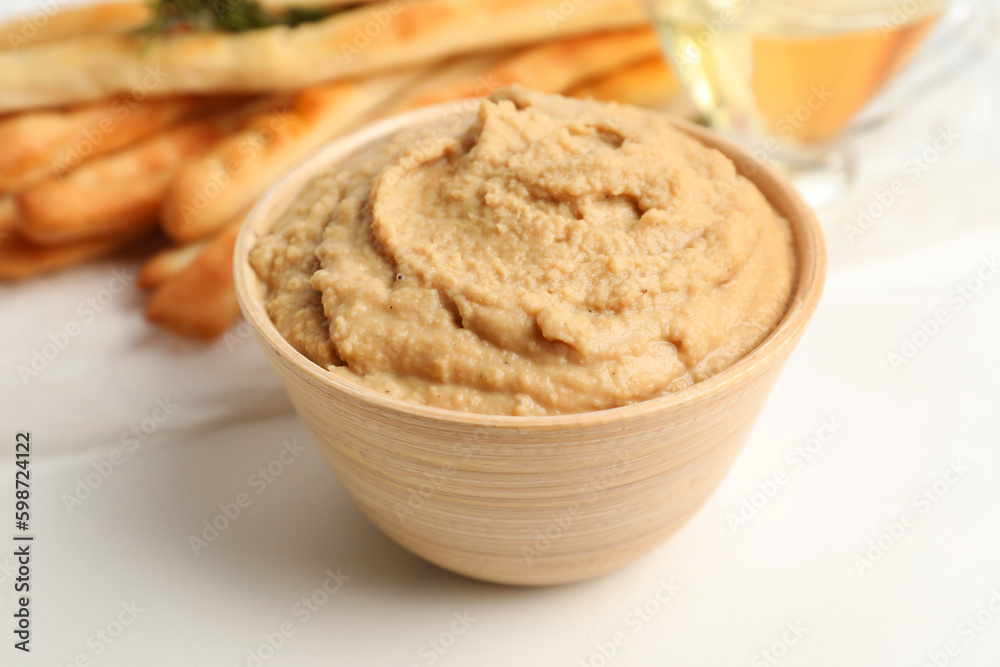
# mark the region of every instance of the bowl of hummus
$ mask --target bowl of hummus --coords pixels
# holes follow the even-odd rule
[[[705,129],[648,110],[542,94],[510,86],[483,100],[467,100],[386,119],[330,143],[275,185],[250,213],[237,240],[234,266],[238,299],[256,338],[326,460],[362,511],[393,540],[427,560],[470,577],[507,584],[544,585],[580,580],[607,572],[654,549],[692,517],[715,489],[736,457],[780,369],[801,336],[820,298],[825,274],[825,246],[815,216],[780,173]]]

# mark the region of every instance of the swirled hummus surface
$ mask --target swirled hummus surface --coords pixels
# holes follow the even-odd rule
[[[334,165],[308,185],[267,236],[260,238],[249,259],[264,285],[266,307],[279,332],[298,350],[321,366],[389,396],[440,407],[495,414],[555,414],[613,408],[675,391],[724,370],[761,342],[782,318],[794,285],[794,256],[788,224],[725,156],[674,129],[664,117],[650,111],[505,88],[478,104],[478,112],[460,123],[407,130]]]

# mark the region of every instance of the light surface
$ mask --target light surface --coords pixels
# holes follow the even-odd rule
[[[988,61],[951,82],[885,130],[859,144],[863,182],[838,210],[820,211],[828,230],[830,269],[826,294],[805,337],[791,358],[736,465],[703,511],[671,541],[634,565],[601,579],[567,587],[525,590],[479,584],[433,568],[394,545],[360,515],[313,448],[256,345],[238,330],[211,346],[182,342],[151,328],[140,319],[144,296],[131,284],[90,320],[87,299],[100,299],[115,270],[137,273],[135,261],[111,261],[0,291],[0,517],[12,517],[13,433],[30,428],[34,444],[34,651],[27,657],[12,649],[11,521],[0,522],[0,665],[64,666],[81,654],[95,666],[256,664],[248,656],[287,622],[294,631],[263,665],[298,667],[341,665],[537,666],[605,664],[599,656],[620,640],[608,665],[922,666],[953,641],[958,651],[949,665],[992,667],[1000,654],[1000,614],[987,611],[992,595],[1000,599],[1000,345],[1000,271],[959,308],[954,292],[1000,253],[1000,47]],[[187,540],[244,491],[253,503],[197,557]],[[71,321],[82,329],[37,377],[23,383],[16,370]],[[948,319],[909,362],[894,370],[887,357],[940,309]],[[125,460],[71,513],[61,500],[116,449]],[[844,230],[898,178],[906,191],[852,243]],[[916,519],[872,566],[859,573],[855,559],[906,511]],[[780,471],[788,478],[746,524],[734,532],[726,518]],[[121,434],[153,415],[158,398],[179,406],[132,452]],[[260,494],[255,472],[277,458],[286,439],[307,446]],[[798,470],[786,457],[818,433],[825,419],[837,422],[837,434]],[[925,512],[913,497],[947,473],[952,462],[969,468]],[[913,181],[911,163],[949,126],[959,136]],[[296,605],[338,570],[350,578],[315,611]],[[97,635],[132,601],[143,610],[109,647]],[[802,636],[771,664],[760,654],[784,637],[796,622]],[[36,3],[7,0],[0,11],[32,10]],[[655,600],[668,595],[660,581],[681,587],[666,603]],[[965,622],[985,608],[982,626]]]

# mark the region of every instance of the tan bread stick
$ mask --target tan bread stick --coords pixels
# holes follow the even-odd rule
[[[491,0],[474,2],[467,0],[389,0],[342,12],[318,22],[292,27],[274,27],[237,33],[179,33],[154,37],[120,35],[81,37],[0,54],[0,112],[100,99],[145,83],[155,96],[185,92],[289,90],[330,80],[438,61],[454,55],[512,47],[574,34],[645,24],[647,20],[639,0]]]
[[[241,211],[250,207],[258,197],[286,171],[322,144],[367,119],[368,113],[417,76],[415,70],[356,81],[346,80],[303,90],[295,96],[286,111],[263,113],[251,120],[244,130],[229,137],[203,158],[186,163],[178,172],[161,211],[161,224],[167,235],[176,243],[185,243],[211,234]]]
[[[567,94],[574,97],[591,98],[603,101],[615,101],[655,109],[662,109],[681,94],[681,89],[670,67],[662,57],[653,57],[595,78],[573,88]]]
[[[105,2],[87,6],[58,8],[61,2],[38,3],[37,10],[0,25],[0,51],[18,50],[54,41],[82,35],[108,33],[120,33],[141,27],[150,21],[151,15],[148,2],[135,0],[127,2]]]
[[[17,224],[20,214],[17,202],[12,196],[6,195],[0,195],[0,243],[3,239],[3,236],[13,230]]]
[[[378,0],[262,0],[261,5],[270,10],[275,10],[291,8],[331,8],[348,6],[375,2]]]
[[[561,92],[587,79],[654,56],[660,52],[656,36],[649,27],[632,29],[609,31],[561,39],[528,47],[510,56],[484,72],[471,75],[435,89],[402,96],[392,107],[391,112],[400,112],[409,109],[469,97],[484,97],[500,86],[516,83],[543,92]]]
[[[63,179],[51,179],[21,192],[17,197],[22,214],[18,230],[29,240],[40,244],[62,243],[152,227],[175,171],[183,161],[203,155],[221,140],[236,125],[229,119],[212,118],[189,122],[148,139],[121,152],[90,162]]]
[[[67,244],[42,246],[33,244],[14,230],[0,241],[0,281],[11,281],[25,279],[67,268],[110,254],[135,242],[145,234],[114,236]]]
[[[205,248],[189,266],[169,278],[156,289],[146,306],[145,313],[147,320],[166,330],[185,337],[206,340],[216,338],[224,332],[240,313],[234,289],[232,262],[236,237],[243,219],[242,214],[222,228],[208,243]]]
[[[455,57],[433,66],[426,74],[410,85],[405,87],[378,109],[378,117],[390,115],[411,107],[410,100],[429,98],[435,99],[444,91],[472,87],[476,83],[480,84],[474,88],[482,96],[493,90],[486,76],[489,71],[511,56],[512,51],[501,51]]]
[[[209,239],[204,239],[184,245],[168,247],[156,253],[143,264],[138,280],[139,286],[144,289],[152,289],[157,287],[173,276],[190,266],[207,246]]]
[[[196,97],[170,98],[140,101],[130,93],[114,99],[80,106],[68,110],[34,111],[0,119],[0,192],[15,192],[53,176],[62,177],[89,160],[116,151],[194,114],[206,111],[220,104],[219,100]]]

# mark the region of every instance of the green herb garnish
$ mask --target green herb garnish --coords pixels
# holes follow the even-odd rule
[[[148,33],[162,33],[177,29],[185,29],[199,31],[223,30],[233,32],[239,32],[281,25],[294,27],[304,23],[320,21],[338,12],[353,8],[357,5],[326,9],[322,8],[290,8],[279,14],[273,14],[264,9],[256,0],[150,0],[154,19],[141,31]]]

